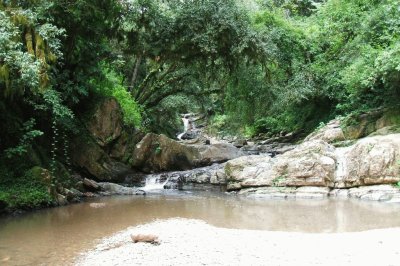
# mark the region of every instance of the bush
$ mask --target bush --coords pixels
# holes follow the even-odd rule
[[[24,175],[20,177],[16,177],[11,173],[3,169],[1,173],[0,186],[0,201],[6,202],[8,210],[23,209],[29,209],[53,205],[53,200],[49,192],[48,186],[45,183],[37,174],[36,168],[27,171]]]
[[[123,77],[119,74],[107,66],[106,64],[102,63],[101,65],[103,76],[103,78],[92,79],[90,83],[93,85],[96,94],[105,97],[113,97],[117,100],[121,107],[123,112],[123,120],[125,125],[140,128],[142,123],[142,109],[133,98],[126,88],[123,84]]]

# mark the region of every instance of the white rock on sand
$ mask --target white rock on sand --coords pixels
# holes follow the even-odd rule
[[[282,232],[217,228],[199,220],[177,219],[170,219],[130,228],[104,240],[93,250],[83,254],[77,261],[75,265],[200,265],[322,265],[358,265],[362,266],[373,265],[400,265],[400,249],[398,245],[400,238],[400,228],[384,229],[360,232],[329,234],[325,233],[317,234]],[[159,236],[161,244],[157,245],[142,243],[134,244],[131,240],[130,234],[153,234]]]

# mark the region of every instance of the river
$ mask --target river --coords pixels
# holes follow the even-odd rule
[[[165,193],[143,196],[125,196],[96,198],[82,203],[67,206],[41,210],[16,217],[9,217],[0,219],[0,264],[9,265],[67,265],[72,263],[81,252],[93,248],[104,237],[109,236],[130,226],[148,223],[156,220],[177,217],[199,219],[217,227],[243,229],[316,233],[352,232],[384,228],[400,227],[400,206],[396,204],[386,204],[353,200],[265,200],[249,199],[221,193],[207,192],[170,191]]]

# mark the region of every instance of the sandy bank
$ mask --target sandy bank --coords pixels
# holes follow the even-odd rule
[[[261,231],[218,228],[207,224],[203,221],[183,219],[170,219],[130,228],[104,240],[94,249],[83,254],[77,261],[77,265],[233,265],[342,265],[374,265],[400,265],[400,228],[384,229],[352,233],[326,234],[315,234]],[[130,235],[139,233],[158,235],[162,243],[158,246],[142,243],[134,244],[130,239]]]

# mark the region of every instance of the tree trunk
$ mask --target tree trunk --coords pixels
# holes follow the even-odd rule
[[[130,86],[129,87],[131,92],[133,90],[135,82],[136,82],[138,71],[139,68],[142,60],[142,54],[139,54],[139,56],[137,58],[134,69],[130,83]]]

